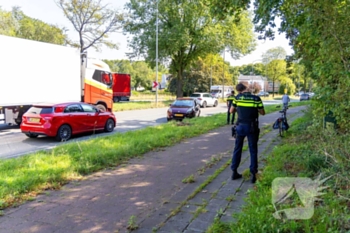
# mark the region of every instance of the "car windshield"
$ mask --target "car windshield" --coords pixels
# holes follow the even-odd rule
[[[48,114],[53,112],[53,108],[51,107],[31,107],[28,111],[29,113],[36,114]]]
[[[177,100],[171,105],[176,106],[186,106],[190,107],[193,106],[193,101],[191,100]]]
[[[194,93],[195,94],[191,94],[190,97],[200,97],[200,94]]]

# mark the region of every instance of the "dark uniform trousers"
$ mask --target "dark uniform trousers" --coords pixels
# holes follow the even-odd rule
[[[250,162],[250,172],[255,175],[258,171],[258,146],[259,132],[258,123],[250,123],[245,124],[239,123],[236,128],[237,135],[236,137],[235,144],[235,148],[233,154],[232,162],[231,164],[231,168],[234,172],[239,167],[241,160],[242,150],[244,142],[245,137],[247,137],[249,146],[250,156],[251,161]]]
[[[227,114],[227,124],[234,124],[235,117],[235,113],[230,113],[230,109],[233,104],[234,98],[234,96],[232,95],[228,97],[227,100],[228,105]],[[231,117],[232,114],[232,119]]]
[[[230,113],[231,104],[230,106],[229,104],[227,115],[227,124],[230,124],[231,121],[231,124],[234,124],[235,117],[235,113]],[[230,116],[230,115],[232,115],[232,120]]]

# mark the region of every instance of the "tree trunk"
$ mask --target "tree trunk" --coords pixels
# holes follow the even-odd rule
[[[176,94],[177,98],[179,97],[183,97],[183,70],[181,67],[177,72],[177,87]]]

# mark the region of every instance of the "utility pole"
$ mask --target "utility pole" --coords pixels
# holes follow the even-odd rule
[[[157,1],[156,6],[156,79],[157,85],[158,83],[158,0],[155,1]],[[158,92],[159,86],[158,84],[156,87],[156,107],[158,104]]]
[[[222,91],[222,98],[224,101],[224,87],[225,73],[225,50],[224,48],[223,57],[223,76]]]
[[[209,94],[211,89],[212,83],[212,64],[211,66],[210,69],[211,67],[210,72],[210,81]]]

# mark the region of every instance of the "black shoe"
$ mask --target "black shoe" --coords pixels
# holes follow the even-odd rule
[[[226,123],[229,125],[229,122]]]
[[[233,179],[231,180],[235,180],[243,177],[242,176],[242,175],[235,171],[234,171],[231,178]]]
[[[256,174],[252,174],[252,172],[250,176],[251,182],[251,183],[255,183],[257,179],[256,178]]]

